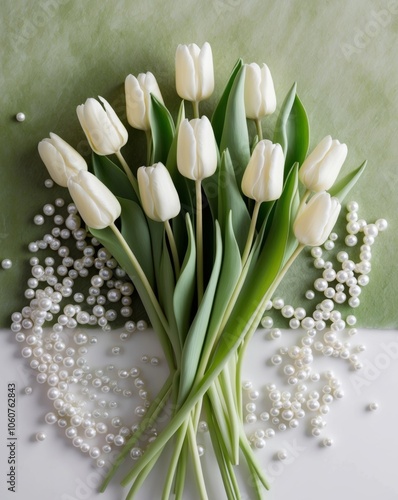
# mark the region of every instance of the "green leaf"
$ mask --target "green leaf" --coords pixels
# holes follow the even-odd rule
[[[192,226],[191,220],[189,214],[186,214],[186,224],[188,235],[188,243],[186,253],[179,278],[176,284],[173,296],[174,313],[178,330],[182,345],[185,340],[189,328],[192,311],[192,305],[196,284],[196,254],[195,237]]]
[[[358,168],[348,174],[342,179],[337,181],[334,185],[329,191],[331,195],[338,198],[341,204],[344,199],[348,193],[356,183],[362,174],[366,167],[367,161],[365,160]]]
[[[250,159],[250,143],[245,111],[244,98],[245,68],[246,67],[242,66],[233,82],[231,90],[229,94],[226,108],[223,132],[220,144],[220,152],[222,153],[225,149],[229,150],[238,185],[240,190],[241,181],[244,171]]]
[[[101,181],[112,191],[115,196],[138,201],[137,196],[131,184],[123,170],[105,156],[100,156],[93,152],[92,155],[92,162],[93,172],[100,181]]]
[[[227,230],[227,223],[232,211],[232,223],[233,229],[240,251],[243,252],[245,245],[250,225],[251,219],[246,205],[239,189],[234,172],[228,148],[222,154],[219,172],[218,189],[218,217],[223,235]]]
[[[230,210],[226,223],[224,233],[224,252],[219,280],[217,287],[207,336],[206,337],[206,345],[204,350],[212,349],[214,341],[223,319],[226,310],[236,286],[242,270],[241,259],[241,253],[236,240],[232,223],[232,213]]]
[[[285,155],[285,177],[286,179],[295,162],[302,164],[307,154],[309,143],[309,123],[305,109],[296,93],[296,82],[288,93],[282,105],[277,121],[274,134],[273,142],[281,144],[283,150]]]
[[[169,331],[169,337],[172,344],[177,363],[181,354],[181,343],[179,338],[173,303],[173,295],[175,287],[175,280],[173,267],[167,245],[166,237],[164,233],[162,250],[159,273],[158,292],[158,296],[159,302],[166,316],[170,326]]]
[[[169,152],[175,132],[174,123],[170,114],[166,107],[153,95],[151,93],[151,101],[149,117],[152,135],[152,140],[151,163],[153,164],[159,162],[166,164]]]
[[[178,393],[178,403],[181,404],[188,394],[194,381],[199,363],[203,346],[205,340],[213,304],[222,262],[222,242],[221,233],[219,225],[216,220],[215,226],[216,232],[216,248],[213,269],[203,297],[189,331],[183,348],[181,366],[181,370],[180,385]]]
[[[233,69],[229,79],[223,92],[213,114],[211,121],[217,144],[220,146],[223,131],[226,119],[226,113],[229,96],[235,80],[239,72],[243,66],[243,62],[242,59],[238,59]]]
[[[242,303],[252,304],[256,304],[260,303],[262,299],[278,275],[284,262],[286,261],[287,253],[291,251],[288,245],[289,237],[293,215],[296,208],[298,184],[298,170],[296,166],[291,172],[285,183],[284,189],[281,197],[276,204],[275,211],[270,230],[257,261],[251,268],[237,302],[237,310],[239,310],[238,304],[243,307]],[[235,315],[235,309],[233,313],[231,317]]]
[[[150,232],[148,226],[147,219],[140,205],[136,202],[119,197],[118,199],[122,207],[121,218],[121,232],[127,243],[135,255],[150,283],[153,289],[155,285],[155,278],[152,257],[152,246]]]

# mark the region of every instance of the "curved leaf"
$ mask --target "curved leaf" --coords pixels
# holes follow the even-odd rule
[[[152,247],[151,238],[146,217],[139,204],[133,201],[118,197],[122,208],[121,217],[121,232],[127,243],[135,255],[143,270],[153,289],[155,284],[154,268],[152,258]]]
[[[93,152],[92,157],[92,162],[93,172],[99,180],[103,182],[113,193],[115,196],[138,201],[137,196],[131,184],[123,170],[114,163],[107,157],[98,155]]]
[[[224,125],[220,145],[221,154],[225,149],[229,150],[237,181],[238,186],[240,187],[242,176],[250,158],[250,145],[244,101],[245,66],[242,66],[239,70],[237,75],[233,82],[231,90],[228,97],[224,121]]]
[[[151,165],[152,164],[159,162],[166,164],[169,152],[175,132],[174,122],[168,110],[155,96],[151,94],[151,101],[149,117],[151,127],[152,137]]]
[[[240,70],[243,66],[243,60],[239,58],[233,69],[229,79],[224,90],[216,107],[213,114],[211,121],[213,128],[214,133],[218,146],[220,146],[225,120],[227,105],[230,93],[233,86],[234,81]]]
[[[182,354],[181,367],[180,385],[178,393],[178,404],[182,403],[188,394],[195,379],[196,374],[206,336],[216,290],[222,262],[222,242],[221,233],[219,225],[216,220],[215,226],[216,230],[216,244],[215,257],[212,272],[202,300],[190,328],[185,341]]]
[[[191,220],[189,214],[186,214],[186,224],[188,235],[188,243],[186,253],[179,278],[176,284],[173,296],[173,303],[175,318],[182,345],[185,340],[189,328],[192,311],[192,305],[196,284],[196,254],[195,237],[192,226]]]
[[[341,203],[360,177],[365,169],[367,164],[366,159],[358,168],[348,174],[342,179],[337,181],[334,185],[329,191],[331,195],[338,198]]]
[[[166,239],[164,234],[163,241],[162,250],[159,273],[160,277],[158,284],[158,294],[159,302],[165,314],[170,326],[169,331],[169,338],[172,344],[177,363],[177,367],[181,352],[181,343],[179,338],[173,304],[173,294],[175,287],[175,282],[173,266],[171,261],[170,254],[167,245]]]
[[[251,219],[246,205],[239,189],[234,171],[228,148],[222,154],[218,179],[218,217],[223,235],[227,230],[227,223],[232,211],[232,224],[235,237],[241,252],[243,252],[249,230]]]
[[[288,93],[282,105],[275,128],[273,142],[281,144],[285,155],[285,179],[288,176],[295,162],[302,164],[308,152],[309,140],[309,124],[306,112],[304,107],[296,93],[296,82]]]

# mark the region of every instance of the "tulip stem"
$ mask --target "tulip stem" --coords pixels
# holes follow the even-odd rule
[[[201,184],[201,180],[195,180],[196,200],[196,233],[197,267],[197,283],[198,303],[199,305],[201,301],[203,296],[204,291],[203,274],[203,238],[202,215],[202,199]]]
[[[169,242],[173,260],[176,280],[177,280],[180,274],[180,267],[177,248],[174,236],[171,227],[169,220],[166,220],[164,223],[166,232]]]
[[[193,113],[194,119],[199,118],[199,101],[192,101]]]
[[[256,119],[254,120],[255,124],[258,138],[258,142],[259,141],[263,140],[263,133],[261,124],[261,120],[260,119]]]
[[[115,153],[120,162],[132,186],[134,190],[138,197],[139,198],[140,198],[139,193],[138,183],[126,161],[120,151]]]
[[[252,245],[256,227],[260,206],[261,206],[261,202],[257,201],[256,200],[254,207],[252,215],[251,222],[247,239],[245,248],[242,257],[242,267],[244,266],[246,262],[250,252]]]

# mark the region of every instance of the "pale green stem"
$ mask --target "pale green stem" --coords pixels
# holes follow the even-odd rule
[[[203,269],[203,238],[202,215],[202,199],[201,184],[201,180],[195,180],[196,200],[196,242],[197,264],[197,285],[198,303],[199,305],[203,297],[204,290]]]
[[[181,452],[186,436],[188,425],[190,420],[190,416],[185,423],[181,426],[177,432],[176,440],[174,444],[173,454],[170,461],[162,494],[162,500],[168,500],[170,497],[171,490],[174,478]]]
[[[169,220],[164,221],[166,232],[169,242],[172,255],[175,272],[176,281],[177,280],[180,274],[180,267],[177,248],[173,232],[172,231],[171,226]]]
[[[262,130],[261,121],[260,119],[256,119],[254,120],[255,124],[258,138],[258,141],[261,141],[263,138],[263,134]]]
[[[300,202],[299,208],[297,213],[299,213],[302,208],[306,202],[311,193],[311,191],[310,190],[306,190]]]
[[[194,119],[199,118],[199,101],[192,101],[193,113]]]
[[[188,439],[191,450],[191,456],[193,460],[193,464],[196,478],[197,482],[198,490],[201,500],[208,500],[208,497],[202,468],[196,440],[196,435],[192,420],[192,412],[188,423]]]
[[[160,455],[162,450],[147,464],[147,465],[140,473],[137,477],[135,481],[129,491],[126,497],[126,500],[133,500],[133,499],[140,489],[146,478],[149,474],[153,468],[157,461]]]
[[[299,245],[290,257],[282,269],[277,278],[264,296],[261,301],[261,309],[264,309],[267,302],[270,300],[276,289],[291,266],[303,249],[305,245]],[[254,329],[246,335],[241,345],[238,356],[236,374],[236,384],[235,391],[242,391],[241,385],[241,381],[242,365],[245,353],[250,340],[255,331]],[[238,411],[242,412],[242,408]]]
[[[242,257],[242,267],[244,266],[246,262],[250,252],[252,245],[256,227],[259,211],[262,202],[256,201],[253,211],[252,215],[251,222],[244,251]]]
[[[147,155],[147,166],[150,166],[151,164],[152,146],[152,134],[151,129],[149,129],[145,131],[146,135]]]
[[[180,456],[180,460],[179,460],[176,473],[174,490],[175,496],[175,500],[183,500],[183,496],[186,476],[187,463],[188,459],[188,444],[185,440]]]
[[[120,162],[132,186],[139,199],[140,199],[138,184],[136,179],[126,161],[120,151],[115,153]]]
[[[232,460],[233,465],[238,465],[239,461],[239,442],[238,435],[239,421],[235,401],[233,386],[231,381],[228,363],[219,376],[220,386],[220,398],[224,398],[226,409],[226,415],[229,419],[230,430],[231,434]]]

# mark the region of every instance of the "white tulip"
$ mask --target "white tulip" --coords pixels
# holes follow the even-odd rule
[[[282,148],[279,144],[274,144],[268,140],[261,140],[256,146],[243,175],[241,187],[243,192],[246,196],[259,202],[275,200],[281,196],[283,187],[284,167],[285,160]]]
[[[178,169],[183,176],[193,180],[200,180],[209,177],[215,173],[217,166],[217,148],[214,133],[209,119],[205,116],[201,117],[203,118],[190,120],[186,119],[182,120],[179,130],[177,144],[177,163]]]
[[[178,95],[183,99],[194,102],[198,102],[208,98],[214,92],[214,73],[212,52],[210,44],[206,42],[201,49],[195,44],[183,45],[178,45],[176,52],[175,62],[176,78],[176,87]]]
[[[126,129],[108,102],[103,97],[98,97],[102,103],[103,107],[96,99],[88,98],[85,103],[77,107],[77,112],[78,118],[89,143],[94,152],[100,155],[106,155],[118,153],[122,147],[126,144],[128,138],[128,134]]]
[[[299,212],[293,225],[293,230],[297,239],[301,244],[311,246],[320,246],[327,240],[337,220],[341,209],[341,205],[338,199],[330,196],[328,192],[319,192],[312,197],[307,204],[302,207]]]
[[[50,138],[46,138],[39,142],[38,147],[38,151],[43,162],[47,168],[50,175],[54,182],[63,187],[67,187],[68,178],[76,174],[81,170],[87,170],[87,163],[81,155],[65,141],[57,135],[53,133],[50,133]]]
[[[82,170],[76,175],[68,179],[68,189],[80,215],[88,226],[94,229],[102,229],[111,225],[120,216],[121,210],[120,203],[111,191],[94,175],[87,171]]]
[[[329,190],[332,187],[337,177],[346,158],[348,150],[346,144],[342,144],[337,140],[332,140],[330,135],[324,138],[315,148],[306,159],[303,163],[299,171],[299,179],[308,190],[316,192]]]
[[[246,117],[255,120],[260,120],[267,115],[272,114],[276,108],[276,96],[272,77],[268,67],[265,63],[260,67],[257,63],[245,64],[245,76],[244,97]]]
[[[149,167],[140,167],[137,172],[137,178],[141,198],[142,206],[147,216],[155,221],[164,222],[177,216],[181,209],[179,197],[168,170],[161,162]]]
[[[126,109],[127,113],[127,119],[130,125],[134,128],[146,131],[150,129],[149,113],[151,101],[151,94],[159,100],[163,105],[163,99],[157,82],[155,76],[150,72],[145,73],[141,73],[136,77],[130,74],[125,78]]]

